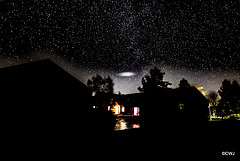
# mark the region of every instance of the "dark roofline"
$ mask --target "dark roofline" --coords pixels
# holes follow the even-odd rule
[[[49,59],[41,59],[43,60],[39,60],[25,63],[21,64],[13,65],[14,66],[9,66],[4,68],[0,68],[0,72],[5,71],[14,70],[12,69],[21,68],[26,68],[30,69],[31,68],[27,68],[29,67],[33,68],[35,65],[35,67],[44,66],[44,64],[47,65],[49,65],[58,69],[64,73],[65,75],[70,77],[75,81],[76,81],[90,91],[92,91],[89,87],[73,76],[68,72],[62,68],[54,62]]]
[[[5,70],[18,67],[23,67],[38,63],[45,62],[49,62],[47,63],[51,64],[49,63],[57,65],[58,67],[58,65],[49,59],[43,59],[34,61],[28,62],[26,62],[18,64],[17,64],[10,66],[0,68],[0,70]]]
[[[113,96],[125,96],[138,95],[144,95],[144,93],[132,93],[128,94],[119,94],[121,95],[117,94],[113,94]]]

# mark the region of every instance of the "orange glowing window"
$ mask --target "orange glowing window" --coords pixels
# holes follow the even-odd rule
[[[120,110],[120,106],[116,101],[114,106],[113,106],[115,114],[117,115],[120,114],[121,110],[120,112],[121,108]]]

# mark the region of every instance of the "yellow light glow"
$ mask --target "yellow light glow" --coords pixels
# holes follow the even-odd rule
[[[115,104],[113,107],[113,111],[116,115],[120,114],[121,110],[120,112],[120,106],[116,101]]]
[[[115,109],[116,107],[115,111],[115,114],[120,114],[120,106],[116,106]]]
[[[120,130],[124,130],[127,129],[127,125],[126,121],[122,120],[121,121],[120,126]]]
[[[122,107],[122,112],[125,112],[125,107]]]
[[[205,96],[206,96],[206,92],[205,92],[203,87],[198,85],[193,85]]]
[[[116,115],[118,115],[124,112],[125,112],[125,107],[123,105],[119,105],[118,102],[115,102],[115,105],[111,108],[112,112]]]

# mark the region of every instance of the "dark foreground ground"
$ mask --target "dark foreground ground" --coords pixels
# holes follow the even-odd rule
[[[99,160],[103,159],[112,160],[139,160],[143,158],[147,160],[178,160],[186,158],[193,160],[238,160],[240,153],[239,143],[240,137],[239,133],[240,121],[216,121],[201,123],[192,121],[186,122],[170,122],[162,120],[154,125],[142,127],[137,129],[133,129],[118,131],[109,130],[102,128],[103,123],[105,125],[109,123],[98,119],[86,122],[85,119],[78,120],[68,117],[60,122],[58,121],[50,120],[43,122],[33,118],[21,121],[22,117],[17,119],[10,116],[9,120],[14,120],[14,122],[7,123],[5,128],[1,128],[2,138],[2,146],[16,156],[16,151],[25,156],[33,155],[38,157],[47,154],[57,156],[70,153],[69,157],[74,156],[80,159],[86,157],[90,160]],[[221,155],[226,152],[234,152],[234,155]],[[93,129],[90,125],[90,124],[95,126]],[[109,124],[107,127],[113,126]]]
[[[119,131],[115,131],[113,134],[114,140],[124,140],[126,141],[119,146],[128,151],[134,151],[135,157],[140,157],[159,158],[158,160],[164,157],[170,160],[176,160],[176,158],[189,158],[192,160],[202,159],[207,160],[239,160],[240,156],[240,132],[239,134],[240,121],[212,121],[205,124],[198,124],[198,126],[194,126],[193,127],[194,123],[188,124],[186,126],[180,125],[169,127],[165,126],[154,129],[134,129]],[[224,152],[234,152],[231,156]]]

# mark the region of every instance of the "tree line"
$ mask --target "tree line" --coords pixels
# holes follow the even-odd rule
[[[230,80],[225,79],[222,83],[222,84],[218,92],[212,91],[209,92],[206,96],[209,101],[210,105],[211,112],[217,116],[219,116],[223,119],[229,118],[233,118],[235,114],[239,114],[240,112],[240,87],[239,83],[235,80],[231,82]],[[150,70],[149,74],[145,75],[142,79],[141,81],[142,85],[137,88],[140,92],[144,93],[145,92],[151,91],[157,88],[169,88],[169,86],[173,84],[168,81],[163,80],[165,73],[156,67],[155,67],[151,69]],[[114,92],[114,85],[113,80],[112,80],[109,75],[107,78],[101,76],[97,74],[97,75],[92,77],[92,79],[87,80],[87,84],[93,91],[97,95],[101,93],[113,94]],[[179,88],[185,88],[194,86],[189,83],[185,78],[182,78],[179,83]],[[200,92],[203,92],[200,90],[199,88]]]
[[[224,80],[223,80],[222,84],[218,92],[212,91],[211,91],[208,93],[207,97],[209,100],[211,111],[212,114],[222,118],[223,119],[235,119],[236,114],[240,115],[240,87],[239,83],[235,80],[231,81],[226,79]],[[220,99],[219,97],[220,95]]]
[[[137,89],[141,92],[145,92],[156,88],[169,88],[167,87],[173,84],[171,83],[163,80],[163,78],[165,74],[165,72],[163,72],[159,69],[156,67],[152,68],[154,69],[150,69],[150,75],[145,75],[142,79],[142,87],[138,87]],[[90,87],[94,93],[104,93],[113,94],[114,92],[114,84],[112,78],[111,79],[109,75],[106,79],[106,77],[103,77],[97,74],[97,75],[92,77],[92,79],[89,79],[87,82],[88,87]],[[187,80],[183,78],[180,82],[179,87],[184,87],[191,86]]]

